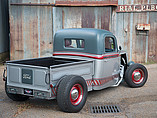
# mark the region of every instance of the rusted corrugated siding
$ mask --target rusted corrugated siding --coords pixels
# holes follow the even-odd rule
[[[157,12],[153,12],[149,11],[151,12],[140,12],[122,13],[117,13],[116,29],[114,33],[115,33],[119,41],[118,41],[119,43],[128,53],[129,60],[134,60],[132,61],[143,63],[143,62],[152,61],[156,61],[157,63],[156,53],[157,55],[157,45],[156,41],[157,35],[157,19]],[[156,0],[141,0],[143,1],[130,0],[122,1],[124,0],[119,0],[119,5],[132,5],[151,4],[156,4],[157,2]],[[148,36],[144,33],[137,34],[136,27],[137,24],[150,24],[151,29],[150,30],[148,33]]]
[[[136,34],[136,30],[135,27],[137,24],[141,24],[141,23],[143,24],[147,22],[147,13],[134,13],[133,16],[133,29],[132,33],[133,31],[132,42],[132,60],[134,60],[136,62],[145,62],[146,52],[146,36],[147,38],[146,34]]]
[[[149,19],[150,28],[148,40],[148,62],[153,62],[151,61],[156,62],[157,62],[157,12],[149,12],[148,16],[149,14],[149,18],[148,21]],[[157,4],[157,0],[149,0],[149,3],[152,4]]]
[[[22,59],[23,57],[24,50],[23,47],[23,39],[22,35],[23,31],[22,26],[22,20],[21,16],[22,12],[22,7],[13,7],[9,9],[11,10],[9,11],[13,11],[15,12],[11,12],[10,17],[10,58],[13,59]]]
[[[53,34],[52,30],[53,26],[52,9],[54,8],[50,7],[44,7],[40,8],[40,31],[39,29],[40,35],[40,55],[37,55],[42,57],[45,56],[51,56],[53,51]]]
[[[146,34],[136,34],[136,31],[135,26],[138,24],[148,24],[147,21],[147,12],[141,12],[139,13],[133,13],[133,24],[132,28],[133,26],[132,31],[133,29],[132,33],[133,31],[132,42],[132,60],[134,60],[136,62],[141,62],[139,63],[145,62],[146,54]],[[134,0],[134,4],[147,4],[147,0],[140,1],[136,1]]]
[[[78,7],[56,7],[55,10],[55,16],[53,20],[55,21],[54,26],[54,32],[56,32],[58,30],[65,28],[96,28],[110,30],[111,24],[111,7]]]
[[[149,62],[153,61],[157,62],[157,12],[152,12],[150,13],[149,14],[149,21],[151,29],[149,32],[148,45],[148,60]]]
[[[52,22],[52,7],[50,6],[23,6],[25,5],[19,6],[13,5],[11,6],[10,7],[10,31],[11,35],[10,42],[10,54],[11,60],[17,59],[30,58],[40,57],[45,56],[49,56],[52,54],[53,48],[53,43]],[[9,2],[11,3],[9,4],[17,2],[18,3],[24,3],[29,1],[22,0],[24,1],[18,0],[20,1],[13,1],[15,0]],[[37,3],[38,3],[38,0],[32,2]],[[44,0],[43,0],[39,2],[44,2]],[[46,0],[47,3],[48,0]]]
[[[90,8],[83,9],[82,12],[83,10],[82,15],[82,27],[85,28],[94,28],[95,26],[95,19],[94,8],[90,7]]]

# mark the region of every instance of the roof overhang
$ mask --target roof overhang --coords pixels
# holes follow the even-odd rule
[[[118,0],[112,0],[98,1],[67,1],[61,0],[63,1],[57,1],[55,2],[55,6],[118,6]]]

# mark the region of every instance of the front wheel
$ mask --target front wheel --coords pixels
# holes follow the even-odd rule
[[[85,81],[82,77],[73,75],[71,75],[66,77],[60,82],[57,93],[57,99],[58,105],[63,111],[68,112],[79,112],[83,107],[86,101],[87,97],[87,86]]]
[[[141,87],[145,84],[147,80],[148,74],[147,70],[143,65],[135,63],[135,64],[130,65],[127,69],[125,73],[125,80],[127,84],[131,87],[136,88],[137,87]]]

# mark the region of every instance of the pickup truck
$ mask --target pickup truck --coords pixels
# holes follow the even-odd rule
[[[3,75],[3,79],[5,82],[5,89],[7,96],[11,99],[15,101],[25,101],[31,97],[45,99],[57,99],[58,105],[62,111],[67,112],[79,112],[83,107],[86,101],[88,91],[99,90],[109,87],[116,87],[122,82],[123,78],[129,87],[141,87],[146,83],[148,75],[147,69],[143,65],[136,63],[132,62],[128,62],[127,53],[121,49],[121,47],[118,48],[117,43],[116,37],[110,32],[105,30],[98,29],[82,28],[76,29],[72,28],[70,29],[64,29],[57,31],[54,37],[54,46],[53,52],[54,52],[52,57],[46,57],[30,59],[7,61],[6,63],[7,75],[5,69]]]

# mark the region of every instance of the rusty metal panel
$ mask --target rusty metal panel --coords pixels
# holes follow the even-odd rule
[[[81,28],[81,19],[82,15],[81,12],[82,14],[82,9],[79,7],[67,7],[69,8],[64,7],[62,10],[62,26],[63,30],[65,28]]]
[[[30,58],[40,57],[44,56],[48,56],[52,55],[52,47],[53,43],[52,42],[53,38],[52,29],[52,7],[40,6],[10,6],[10,32],[11,36],[10,43],[10,54],[11,60],[17,59]]]
[[[54,27],[55,31],[60,30],[58,29],[69,28],[96,28],[110,30],[111,24],[111,7],[98,7],[100,8],[94,7],[58,7],[54,8],[56,12],[54,13],[56,14],[54,18],[55,24],[54,22]]]
[[[87,9],[83,8],[82,12],[83,10],[82,15],[82,27],[85,28],[94,28],[95,26],[95,19],[94,8],[90,7],[91,8],[85,8]]]
[[[110,31],[111,27],[111,7],[105,7],[101,9],[100,8],[98,12],[99,16],[98,16],[101,20],[101,27],[99,27],[99,29],[103,29],[108,30]]]
[[[38,28],[40,28],[40,24],[37,22],[39,22],[38,20],[38,16],[39,8],[37,7],[32,7],[24,6],[23,9],[23,13],[21,14],[23,21],[22,25],[23,29],[23,35],[22,35],[24,42],[23,40],[24,52],[24,58],[33,58],[38,57],[39,53],[40,53],[38,49],[39,49],[38,41],[40,41],[40,35],[38,34],[39,32],[38,33]]]
[[[148,42],[148,62],[157,62],[157,12],[151,12],[149,15],[150,20],[149,18],[150,28]]]
[[[89,8],[83,7],[66,7],[60,8],[62,7],[57,7],[56,10],[56,14],[55,21],[59,21],[55,23],[59,24],[55,26],[57,30],[59,26],[60,28],[58,29],[65,28],[96,28],[109,30],[110,29],[111,21],[111,7],[98,7],[100,8],[92,7],[87,7]]]
[[[53,36],[56,31],[60,29],[69,28],[96,28],[110,30],[111,28],[111,7],[61,7],[41,6],[31,6],[25,5],[23,4],[22,6],[16,5],[10,5],[10,21],[11,27],[10,25],[11,35],[11,50],[10,54],[12,59],[34,58],[35,57],[49,56],[52,54],[53,48],[52,44],[53,42]],[[23,0],[21,3],[27,2]],[[33,2],[35,3],[39,2],[37,1]],[[15,1],[18,2],[19,4],[19,1]],[[15,4],[15,2],[12,3]]]
[[[118,0],[78,0],[80,1],[76,0],[56,0],[55,2],[55,6],[117,6],[118,4]]]
[[[130,20],[131,16],[130,18],[130,13],[124,13],[126,14],[122,13],[118,13],[117,15],[116,28],[115,26],[116,30],[115,34],[117,38],[118,44],[119,45],[123,47],[123,50],[127,51],[129,59],[130,61],[130,55],[131,57],[130,53],[132,49],[130,45],[130,37],[132,34],[131,26],[132,27],[131,25],[130,27]]]
[[[127,51],[129,59],[130,59],[131,55],[130,53],[132,49],[131,48],[130,42],[130,38],[132,34],[130,22],[131,16],[129,13],[125,13],[124,15],[123,13],[123,19],[124,17],[123,21],[124,19],[123,26],[120,26],[124,28],[123,29],[121,32],[122,34],[119,35],[123,36],[122,41],[124,49],[125,50]],[[118,31],[119,33],[120,28]]]
[[[53,52],[53,34],[52,29],[53,25],[52,20],[52,7],[40,7],[40,13],[38,15],[38,19],[40,26],[40,30],[38,25],[38,33],[40,33],[40,44],[37,45],[40,45],[39,51],[40,49],[40,55],[37,55],[40,57],[51,56]]]
[[[10,10],[10,58],[11,60],[16,59],[22,59],[23,57],[24,52],[23,45],[23,39],[22,34],[23,30],[22,25],[22,21],[21,17],[22,11],[22,7],[17,7],[19,8],[13,7],[11,7]]]
[[[148,9],[151,9],[144,12],[138,11],[139,12],[129,13],[121,13],[117,12],[116,21],[116,26],[115,28],[117,32],[115,32],[116,35],[119,41],[118,40],[118,44],[122,45],[124,48],[128,53],[129,60],[133,60],[133,61],[142,63],[152,61],[157,61],[156,54],[157,44],[156,46],[157,31],[156,27],[157,27],[156,22],[157,16],[157,12],[154,12],[151,7],[151,5],[156,5],[156,0],[148,0],[150,1],[145,0],[139,1],[134,0],[130,0],[122,1],[124,0],[119,0],[118,3],[119,5],[126,6],[133,6],[135,5],[140,6],[141,4],[146,5],[148,5],[144,7]],[[142,30],[138,31],[142,33],[137,33],[137,27],[136,29],[137,24],[150,24],[150,30],[144,31]]]
[[[136,28],[135,30],[136,25],[141,23],[142,24],[146,24],[147,22],[147,13],[134,13],[133,16],[134,14],[133,19],[134,19],[133,24],[133,28],[134,26],[133,31],[133,37],[132,42],[133,40],[133,46],[132,51],[133,49],[132,54],[132,60],[134,60],[136,62],[141,62],[139,63],[145,62],[146,50],[146,37],[147,37],[145,33],[143,34],[136,34]]]

